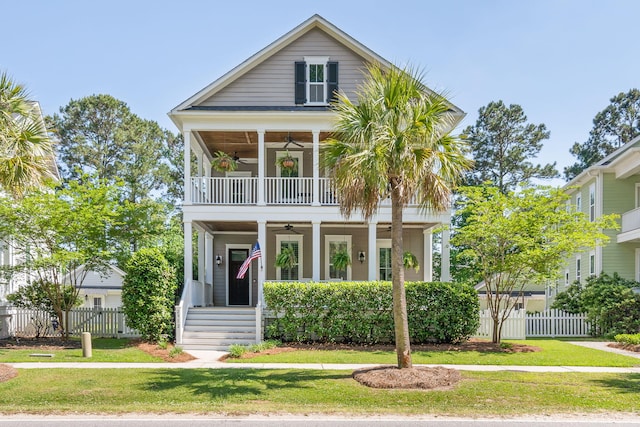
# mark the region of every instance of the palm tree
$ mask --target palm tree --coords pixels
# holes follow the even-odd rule
[[[457,121],[446,98],[429,90],[422,81],[422,74],[409,67],[402,69],[394,67],[383,69],[378,63],[367,66],[368,76],[356,91],[357,102],[353,102],[343,93],[339,93],[332,107],[337,115],[332,136],[323,147],[322,158],[337,189],[341,213],[347,218],[357,209],[368,220],[375,214],[382,200],[391,196],[392,224],[392,263],[393,311],[398,368],[412,368],[404,282],[402,227],[403,209],[414,196],[422,209],[439,212],[449,209],[452,189],[472,163],[465,156],[466,144],[450,134]]]
[[[54,162],[53,153],[53,145],[48,135],[37,103],[28,101],[28,96],[25,87],[16,83],[5,73],[1,73],[0,78],[0,187],[16,197],[21,197],[27,189],[41,186],[46,178],[53,177]]]

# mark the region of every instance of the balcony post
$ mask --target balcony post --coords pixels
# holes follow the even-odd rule
[[[313,142],[313,180],[312,191],[313,195],[312,200],[312,206],[320,206],[319,195],[319,169],[320,165],[319,156],[319,140],[320,130],[312,130]]]
[[[192,185],[191,180],[191,131],[185,130],[187,131],[183,131],[184,141],[184,163],[183,167],[184,173],[184,205],[192,205],[191,190]],[[185,280],[185,285],[187,283]]]
[[[263,129],[257,129],[258,139],[258,175],[257,192],[258,194],[257,205],[265,205],[265,141],[264,142],[265,130]]]
[[[442,231],[442,237],[441,260],[441,271],[440,282],[448,282],[451,280],[450,275],[450,232],[448,228],[447,228]]]
[[[378,261],[377,256],[377,222],[371,221],[368,225],[368,254],[366,255],[368,258],[368,280],[373,281],[377,280],[377,265]]]
[[[426,282],[430,282],[433,280],[432,253],[432,233],[431,229],[425,229],[423,232],[423,236],[424,244],[423,249],[424,253],[423,262],[423,280]]]
[[[193,261],[192,234],[192,221],[185,221],[184,226],[184,286],[191,288],[192,284],[192,268],[191,268]],[[189,301],[185,301],[188,307],[193,306],[192,296]],[[186,294],[191,296],[191,291]]]
[[[321,265],[320,261],[321,241],[321,221],[313,221],[312,224],[312,279],[315,283],[320,280],[320,275]]]

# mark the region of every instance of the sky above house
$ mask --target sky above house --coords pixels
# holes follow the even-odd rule
[[[640,1],[632,0],[494,0],[433,0],[293,1],[258,1],[132,0],[86,1],[4,0],[1,5],[3,45],[0,55],[0,68],[28,88],[33,99],[39,101],[45,114],[52,115],[71,100],[95,94],[109,94],[127,103],[135,114],[177,132],[167,115],[168,111],[317,12],[321,16],[381,56],[399,65],[410,63],[424,70],[428,86],[447,93],[451,100],[468,114],[457,131],[475,123],[479,108],[497,100],[522,106],[531,124],[544,123],[551,133],[537,161],[544,163],[556,162],[559,171],[576,161],[568,151],[574,142],[586,141],[595,115],[610,103],[610,97],[640,86],[640,47],[637,34],[637,18],[640,14]],[[552,180],[550,184],[561,185],[563,180]]]

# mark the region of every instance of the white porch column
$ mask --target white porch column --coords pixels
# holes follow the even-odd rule
[[[190,296],[185,303],[189,307],[193,307],[193,298],[191,297],[192,277],[193,250],[192,245],[192,223],[189,221],[185,221],[184,224],[184,284],[185,288],[189,287],[188,288],[187,292],[182,294]]]
[[[423,280],[430,283],[433,279],[432,244],[432,233],[431,229],[425,229],[423,232],[423,239],[424,243],[423,250]]]
[[[368,227],[368,252],[366,255],[368,259],[368,280],[371,281],[377,280],[377,262],[378,264],[377,255],[377,222],[369,222]]]
[[[213,284],[213,265],[214,265],[213,261],[214,257],[213,252],[213,235],[207,232],[205,234],[205,283],[209,285]]]
[[[258,189],[257,187],[258,194],[257,205],[265,205],[265,161],[266,157],[265,152],[265,140],[264,142],[265,130],[263,129],[257,129],[258,139]]]
[[[441,272],[440,281],[444,282],[448,282],[451,280],[450,275],[450,242],[449,244],[450,236],[450,232],[448,228],[447,228],[442,231],[441,268]]]
[[[267,240],[266,225],[266,220],[258,220],[258,241],[260,245],[261,253],[261,257],[258,262],[259,266],[258,275],[258,302],[264,306],[263,291],[263,284],[266,279],[266,270],[264,267],[265,261],[267,257],[266,238]]]
[[[312,224],[312,281],[316,282],[320,281],[321,273],[321,221],[313,221]]]
[[[184,141],[184,163],[183,167],[184,173],[184,205],[192,205],[191,190],[191,131],[183,131]],[[185,280],[185,285],[187,283]],[[186,246],[185,249],[186,252]]]
[[[313,181],[312,190],[313,194],[312,205],[315,206],[320,206],[319,197],[319,169],[320,165],[319,152],[319,137],[321,131],[317,130],[312,131],[313,141]]]

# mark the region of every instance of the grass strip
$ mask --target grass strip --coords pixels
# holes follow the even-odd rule
[[[539,347],[541,351],[522,353],[501,353],[470,351],[412,351],[413,364],[508,365],[525,366],[529,365],[546,366],[580,366],[609,367],[627,367],[640,366],[640,359],[574,345],[567,342],[556,340],[541,339],[521,341],[505,341]],[[270,355],[260,355],[246,359],[226,359],[231,363],[332,363],[397,364],[397,358],[394,351],[325,350],[300,350]]]
[[[12,348],[0,348],[0,363],[37,362],[126,362],[134,363],[137,362],[164,362],[161,358],[156,357],[142,351],[132,345],[132,341],[127,339],[97,338],[92,340],[92,358],[86,358],[82,357],[82,349],[64,349],[58,350],[40,349],[28,348],[30,349]],[[33,357],[29,354],[39,353],[54,354],[51,358]]]
[[[16,378],[0,384],[0,406],[2,413],[54,414],[71,413],[83,414],[92,413],[120,414],[129,412],[152,413],[302,414],[308,413],[347,414],[374,414],[476,416],[493,416],[615,412],[640,413],[640,374],[529,373],[519,372],[462,372],[463,380],[454,389],[437,391],[383,390],[366,388],[352,379],[350,371],[201,369],[127,369],[106,371],[94,369],[33,370],[21,370]]]

